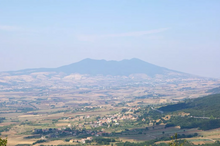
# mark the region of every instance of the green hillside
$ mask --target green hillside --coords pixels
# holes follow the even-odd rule
[[[212,94],[214,95],[210,95],[195,99],[190,99],[176,104],[168,105],[160,108],[158,109],[162,111],[166,114],[169,114],[178,115],[173,113],[183,112],[190,113],[190,116],[183,116],[185,117],[179,116],[173,116],[167,121],[166,122],[166,127],[180,126],[182,129],[187,128],[187,129],[194,128],[198,128],[202,130],[208,130],[218,128],[220,127],[220,94]]]
[[[159,110],[161,110],[165,112],[172,112],[183,111],[189,113],[190,113],[191,116],[195,116],[202,117],[202,116],[209,117],[213,116],[217,118],[220,118],[220,94],[212,94],[214,95],[209,95],[204,97],[188,100],[185,101],[180,103],[169,105],[168,105],[164,107],[159,108]]]
[[[218,88],[214,88],[207,91],[207,93],[210,93],[215,94],[220,93],[220,87],[216,87]]]

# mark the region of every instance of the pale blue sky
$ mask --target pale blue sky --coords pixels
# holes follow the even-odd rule
[[[220,0],[0,0],[0,71],[16,70],[25,68],[46,67],[57,67],[79,61],[86,58],[113,60],[118,60],[134,58],[138,58],[150,63],[176,70],[203,76],[220,78]]]

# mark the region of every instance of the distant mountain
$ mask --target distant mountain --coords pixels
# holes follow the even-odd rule
[[[208,79],[184,73],[172,70],[162,67],[151,64],[146,62],[139,59],[134,59],[118,61],[110,61],[102,60],[86,59],[72,64],[59,67],[55,68],[38,68],[4,72],[0,72],[0,91],[21,91],[23,92],[35,90],[53,89],[67,89],[90,88],[95,88],[102,89],[106,88],[110,89],[116,89],[122,87],[127,87],[150,86],[148,87],[164,84],[170,85],[173,84],[177,85],[181,83],[185,83],[189,84],[190,81],[193,84],[199,81],[207,82]],[[185,90],[190,90],[193,88],[181,87]]]
[[[134,58],[129,60],[115,61],[98,60],[90,59],[85,59],[81,61],[68,65],[63,66],[56,68],[45,68],[29,69],[17,71],[13,71],[7,72],[5,73],[9,73],[11,75],[25,75],[30,74],[36,72],[55,72],[59,73],[61,72],[67,74],[73,74],[75,73],[93,75],[102,75],[123,76],[127,76],[133,74],[145,74],[151,77],[153,77],[156,75],[166,75],[170,73],[173,73],[184,74],[177,71],[172,70],[162,67],[157,66],[146,62],[139,59]]]

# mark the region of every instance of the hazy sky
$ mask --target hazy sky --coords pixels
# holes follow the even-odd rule
[[[176,70],[203,76],[214,77],[220,78],[220,0],[0,0],[0,71],[16,70],[25,68],[46,67],[56,67],[76,62],[86,58],[113,60],[118,60],[134,58],[138,58],[150,63]]]

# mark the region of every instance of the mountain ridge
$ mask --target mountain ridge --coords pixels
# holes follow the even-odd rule
[[[177,71],[158,66],[144,61],[136,58],[129,59],[125,59],[120,61],[117,61],[113,60],[107,61],[103,59],[102,60],[98,60],[87,58],[78,62],[67,65],[62,66],[55,68],[37,68],[27,69],[15,71],[7,71],[3,73],[8,73],[11,75],[17,75],[30,74],[36,72],[62,72],[66,74],[72,74],[77,73],[81,74],[98,75],[109,75],[118,76],[116,75],[123,76],[123,75],[127,76],[131,74],[137,74],[141,73],[146,74],[151,77],[155,77],[154,76],[159,74],[163,75],[169,73],[169,72],[176,73],[184,74],[186,75],[188,73],[184,73]]]

